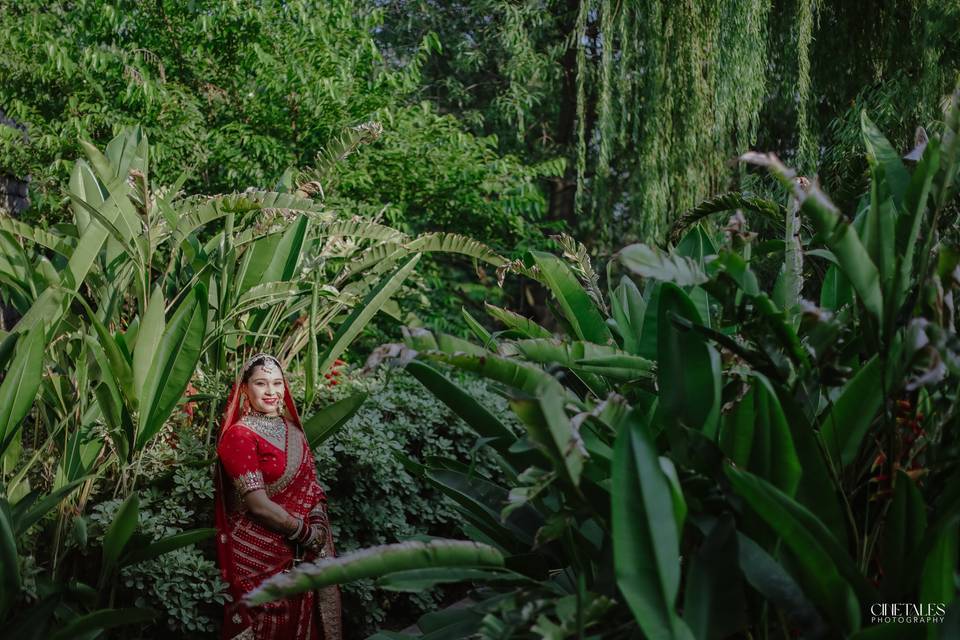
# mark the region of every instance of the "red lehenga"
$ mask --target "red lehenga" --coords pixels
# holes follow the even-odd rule
[[[279,439],[273,441],[243,423],[243,417],[239,415],[239,380],[234,384],[225,412],[217,448],[219,459],[215,481],[217,548],[221,575],[228,584],[233,601],[226,605],[222,638],[226,640],[341,640],[340,592],[336,586],[324,588],[287,599],[249,608],[240,599],[267,578],[289,569],[295,561],[293,544],[282,534],[269,529],[247,513],[237,487],[262,482],[269,497],[293,515],[304,518],[319,504],[326,510],[326,496],[317,481],[314,460],[286,381],[284,399],[288,426],[284,442]],[[311,550],[302,560],[309,561],[336,553],[329,534],[320,555]]]

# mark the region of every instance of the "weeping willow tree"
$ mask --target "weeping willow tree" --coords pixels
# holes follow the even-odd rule
[[[711,3],[683,3],[655,0],[639,4],[604,0],[582,3],[577,33],[581,34],[578,73],[582,85],[592,85],[579,92],[579,150],[576,168],[580,186],[577,207],[581,214],[604,211],[602,238],[607,239],[625,230],[644,236],[661,236],[669,221],[668,212],[683,210],[727,182],[730,171],[726,160],[756,139],[760,112],[766,91],[767,23],[771,0],[723,0]],[[595,133],[590,137],[584,130],[589,109],[596,109]]]
[[[485,133],[497,134],[501,149],[535,160],[559,156],[568,160],[567,175],[550,183],[550,221],[561,221],[592,244],[620,244],[633,238],[662,240],[669,225],[701,199],[754,181],[729,161],[750,147],[773,151],[806,174],[844,175],[854,197],[865,168],[859,136],[859,110],[864,107],[901,148],[909,148],[915,125],[937,120],[938,103],[952,88],[960,60],[960,0],[877,0],[866,12],[860,0],[717,0],[713,2],[671,2],[667,0],[455,0],[444,3],[424,3],[411,0],[369,0],[384,16],[384,29],[377,35],[400,62],[413,52],[425,31],[436,31],[444,49],[425,63],[423,97],[436,101]]]

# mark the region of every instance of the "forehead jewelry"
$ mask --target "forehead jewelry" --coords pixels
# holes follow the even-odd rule
[[[245,363],[241,373],[241,375],[245,374],[247,371],[253,364],[256,360],[263,358],[264,362],[261,366],[264,371],[267,375],[271,375],[275,372],[275,368],[282,370],[279,361],[271,355],[266,353],[258,353],[251,358]]]

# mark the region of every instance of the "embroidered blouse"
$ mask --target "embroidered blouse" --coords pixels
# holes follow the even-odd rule
[[[269,439],[260,434],[253,426],[238,422],[225,431],[217,448],[217,452],[240,497],[256,489],[266,489],[283,475],[287,463],[286,438],[279,440]]]

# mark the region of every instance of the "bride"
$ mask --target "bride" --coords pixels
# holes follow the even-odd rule
[[[234,384],[225,411],[217,447],[219,462],[216,477],[216,518],[218,558],[222,576],[228,584],[233,601],[225,609],[223,640],[289,640],[340,640],[340,594],[336,585],[249,609],[240,599],[269,577],[288,570],[299,560],[311,561],[334,554],[325,495],[316,478],[315,463],[279,360],[261,352],[246,362]]]

